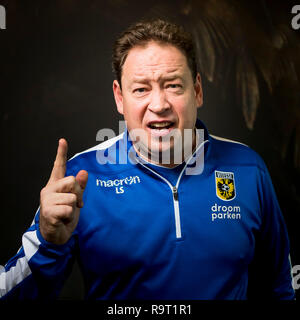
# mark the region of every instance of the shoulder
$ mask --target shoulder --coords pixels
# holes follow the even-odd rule
[[[116,149],[119,148],[119,143],[122,139],[124,134],[123,132],[122,134],[107,140],[87,149],[76,154],[68,160],[67,164],[67,168],[69,172],[69,174],[73,174],[73,172],[83,169],[88,171],[93,170],[98,170],[102,167],[98,164],[104,164],[100,161],[104,157],[107,163],[115,163],[115,159],[116,156],[118,153]],[[106,156],[107,150],[114,148],[114,152],[110,152]],[[114,158],[114,159],[110,159],[110,157]]]
[[[256,166],[261,169],[265,171],[265,164],[259,154],[246,144],[233,140],[228,139],[209,134],[209,136],[212,147],[212,152],[215,158],[219,159],[221,161],[225,162],[229,162],[233,165],[245,165]]]
[[[117,142],[123,138],[124,133],[121,134],[113,138],[107,140],[103,142],[76,154],[71,158],[68,160],[70,161],[81,156],[82,157],[87,156],[91,153],[100,150],[105,150],[111,147],[117,143]]]

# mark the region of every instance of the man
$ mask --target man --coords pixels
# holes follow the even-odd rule
[[[249,288],[257,288],[256,294],[263,293],[265,298],[294,299],[289,262],[289,243],[286,229],[266,166],[258,155],[245,145],[212,136],[197,118],[197,108],[202,105],[203,99],[200,75],[197,71],[191,36],[180,27],[162,20],[137,23],[121,34],[114,47],[113,63],[116,79],[113,83],[113,91],[118,111],[125,117],[127,128],[124,133],[77,155],[67,161],[67,141],[60,139],[55,162],[48,184],[41,190],[40,207],[31,226],[23,236],[21,249],[6,265],[0,276],[0,293],[3,298],[50,298],[57,297],[71,269],[74,259],[78,259],[85,283],[85,297],[91,299],[249,299]],[[252,276],[251,269],[263,271],[263,282]]]

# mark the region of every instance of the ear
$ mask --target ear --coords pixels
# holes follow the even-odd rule
[[[113,83],[113,91],[115,100],[117,107],[118,112],[123,115],[124,114],[123,107],[123,98],[122,91],[119,84],[117,80],[114,80]]]
[[[203,95],[202,86],[201,77],[199,73],[197,73],[194,85],[195,98],[197,106],[197,108],[200,108],[203,104]]]

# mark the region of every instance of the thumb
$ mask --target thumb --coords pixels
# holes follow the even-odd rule
[[[76,180],[79,184],[82,190],[84,190],[86,186],[88,179],[88,172],[84,170],[80,170],[77,174],[76,176]]]
[[[78,183],[80,186],[82,190],[81,196],[80,197],[81,199],[79,201],[77,206],[80,208],[82,208],[84,204],[83,203],[82,198],[82,194],[86,186],[88,179],[88,172],[84,170],[80,170],[77,174],[75,178]]]

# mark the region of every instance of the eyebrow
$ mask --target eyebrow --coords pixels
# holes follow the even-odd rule
[[[165,76],[159,77],[159,80],[167,81],[171,81],[177,79],[179,79],[183,81],[183,76],[179,74],[173,74],[175,75]],[[147,83],[149,82],[149,78],[141,77],[135,77],[134,79],[133,77],[132,83]]]

